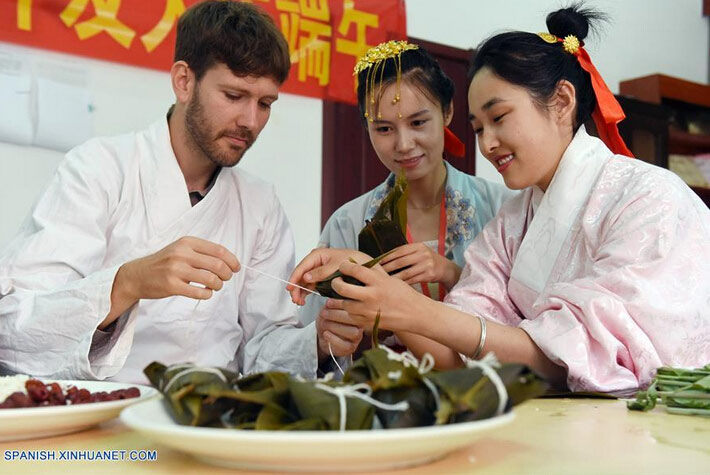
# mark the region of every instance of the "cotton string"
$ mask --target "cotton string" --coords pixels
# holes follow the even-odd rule
[[[216,369],[208,367],[202,367],[194,366],[179,372],[172,377],[162,390],[164,392],[168,392],[171,387],[177,379],[187,374],[198,371],[210,373],[217,375],[223,382],[227,383],[227,379],[225,377],[222,372]]]
[[[498,392],[499,402],[496,415],[500,415],[504,412],[508,399],[507,391],[503,382],[494,367],[500,367],[500,363],[491,351],[480,360],[473,360],[461,354],[467,368],[480,368],[483,374],[485,374],[493,384]]]
[[[383,403],[371,397],[372,391],[371,387],[365,383],[347,386],[332,387],[318,382],[315,387],[336,396],[339,400],[340,414],[340,424],[339,431],[345,431],[347,414],[345,397],[356,397],[374,406],[384,410],[399,411],[405,411],[409,409],[409,405],[407,401],[401,401],[395,404],[389,404]]]
[[[409,351],[398,353],[385,346],[380,346],[387,352],[388,359],[401,362],[406,367],[415,367],[422,376],[422,381],[432,393],[436,404],[436,411],[438,412],[440,408],[440,396],[435,384],[428,379],[424,375],[433,369],[435,361],[431,354],[425,353],[422,358],[421,362]],[[401,372],[391,372],[387,375],[392,379],[397,379],[401,376]],[[400,373],[395,378],[395,373]]]

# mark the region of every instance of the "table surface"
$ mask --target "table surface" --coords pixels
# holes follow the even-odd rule
[[[386,472],[391,474],[460,473],[542,473],[547,474],[596,473],[710,473],[710,418],[668,414],[661,406],[648,413],[628,411],[623,401],[600,399],[553,398],[531,400],[515,408],[516,417],[514,421],[491,431],[471,446],[428,465]],[[131,430],[117,419],[80,433],[41,439],[0,443],[0,473],[175,473],[246,473],[203,464],[187,455],[160,445]],[[50,462],[6,461],[2,455],[7,450],[157,450],[157,462]]]

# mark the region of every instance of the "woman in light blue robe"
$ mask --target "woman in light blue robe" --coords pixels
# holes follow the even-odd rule
[[[463,173],[444,160],[444,150],[459,157],[464,154],[463,145],[447,128],[453,115],[453,84],[433,58],[418,46],[403,42],[390,42],[373,48],[377,54],[369,56],[369,51],[358,64],[358,101],[373,147],[382,163],[392,172],[384,182],[372,190],[342,206],[330,217],[321,235],[317,249],[302,261],[292,275],[291,283],[300,281],[299,269],[308,264],[310,258],[320,253],[339,254],[331,260],[344,259],[358,252],[358,235],[394,184],[395,174],[404,171],[409,187],[407,206],[407,236],[409,244],[400,247],[380,262],[385,270],[413,285],[424,294],[439,300],[457,281],[464,263],[463,254],[468,245],[513,193],[502,185]],[[311,294],[300,311],[301,322],[308,324],[318,318],[317,327],[325,346],[318,349],[321,356],[333,352],[338,356],[346,356],[354,350],[362,337],[344,322],[347,315],[325,308],[326,299]],[[293,302],[304,304],[304,297],[296,288],[292,293]],[[372,69],[376,71],[375,82],[370,75]],[[334,248],[354,250],[339,253]],[[306,286],[314,283],[301,281]]]

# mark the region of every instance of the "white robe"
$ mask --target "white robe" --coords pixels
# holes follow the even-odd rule
[[[96,329],[109,312],[112,284],[118,268],[125,262],[154,253],[181,237],[189,235],[219,243],[234,253],[240,262],[276,276],[288,276],[294,265],[294,245],[290,226],[272,187],[235,167],[221,169],[210,192],[192,208],[186,184],[173,152],[166,119],[141,132],[112,138],[94,139],[69,152],[48,188],[12,243],[0,255],[0,367],[16,372],[51,378],[110,380],[144,383],[143,367],[156,360],[168,364],[184,362],[225,367],[244,373],[278,370],[314,377],[317,363],[315,325],[299,329],[295,306],[291,302],[283,284],[246,269],[239,270],[210,300],[200,301],[178,296],[156,300],[141,300],[122,315],[109,334]]]
[[[535,186],[503,205],[499,214],[485,227],[465,253],[466,265],[458,282],[444,302],[471,314],[477,314],[496,322],[522,328],[552,361],[568,369],[568,384],[571,390],[622,391],[648,384],[659,365],[700,366],[710,363],[710,211],[676,174],[637,160],[613,154],[601,141],[588,135],[582,126],[569,145],[545,194]]]

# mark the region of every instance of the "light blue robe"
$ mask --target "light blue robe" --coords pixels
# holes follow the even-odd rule
[[[468,246],[483,228],[497,213],[502,204],[516,194],[504,186],[462,172],[444,161],[447,170],[446,187],[446,204],[447,222],[445,256],[462,268],[465,263],[463,255]],[[340,207],[328,220],[319,239],[318,247],[358,249],[358,235],[368,220],[372,218],[382,201],[394,184],[395,176],[391,174],[384,182],[368,192]],[[306,325],[314,320],[327,299],[314,295],[309,295],[299,313],[301,321]]]

